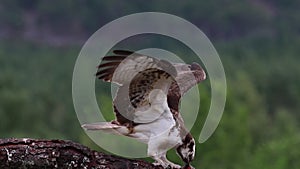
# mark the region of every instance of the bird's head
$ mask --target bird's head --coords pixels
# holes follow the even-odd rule
[[[190,133],[188,133],[183,140],[183,143],[177,147],[176,152],[177,150],[177,153],[186,164],[186,167],[184,168],[188,169],[193,168],[190,166],[190,162],[194,159],[195,153],[195,141],[193,137],[192,137]]]

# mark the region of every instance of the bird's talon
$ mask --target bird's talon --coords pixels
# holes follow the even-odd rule
[[[157,162],[153,162],[152,165],[157,166],[161,166],[161,164]]]

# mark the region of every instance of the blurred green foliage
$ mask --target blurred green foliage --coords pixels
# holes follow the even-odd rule
[[[68,40],[62,47],[56,47],[52,44],[31,42],[26,39],[18,39],[27,26],[23,17],[27,13],[33,14],[36,19],[34,23],[38,31],[45,28],[54,32],[63,37],[82,35],[89,35],[111,20],[130,13],[148,11],[166,12],[177,15],[189,20],[198,26],[211,38],[223,62],[227,77],[228,89],[226,108],[219,126],[213,136],[206,142],[202,144],[197,144],[196,160],[192,163],[196,168],[235,169],[245,168],[254,169],[295,169],[300,167],[300,127],[299,123],[300,117],[300,68],[299,64],[300,42],[300,1],[270,0],[260,0],[200,1],[172,3],[172,7],[168,4],[161,1],[153,1],[149,4],[143,1],[134,1],[130,3],[123,1],[93,1],[73,0],[35,1],[2,0],[0,4],[0,37],[5,37],[0,42],[0,137],[24,137],[69,139],[80,142],[92,148],[99,149],[87,136],[81,128],[72,104],[72,73],[76,58],[80,50],[80,45],[68,45]],[[199,85],[201,96],[201,105],[196,123],[192,130],[193,135],[197,138],[202,127],[210,105],[210,85],[208,81]],[[142,41],[146,44],[156,44],[149,47],[165,47],[170,50],[174,48],[176,53],[188,62],[194,59],[188,58],[189,54],[186,49],[174,47],[173,43],[163,43],[156,39],[150,40],[146,37],[141,37],[132,41],[134,45],[126,41],[119,47],[131,49]],[[111,99],[109,95],[109,85],[97,81],[97,97],[107,119],[112,119],[111,110]],[[168,155],[170,159],[181,162],[173,150]]]

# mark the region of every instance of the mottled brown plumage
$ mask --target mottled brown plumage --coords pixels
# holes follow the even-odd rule
[[[170,107],[171,111],[177,119],[179,112],[180,99],[187,91],[198,83],[202,81],[206,78],[205,72],[203,70],[201,66],[196,63],[192,63],[191,65],[184,65],[180,64],[174,65],[178,74],[177,79],[172,81],[167,97],[169,107]],[[105,56],[102,60],[104,61],[97,67],[99,68],[96,74],[97,78],[108,82],[112,81],[113,74],[116,69],[119,65],[127,56],[131,55],[142,56],[141,54],[135,53],[131,51],[119,50],[114,50],[114,56]],[[129,92],[132,103],[134,107],[137,107],[135,100],[143,100],[147,96],[142,92],[146,90],[148,91],[154,88],[149,84],[152,84],[154,78],[151,79],[151,77],[155,71],[151,72],[149,70],[138,74],[134,79],[131,84],[130,90],[134,93]],[[186,75],[192,76],[195,80],[188,82],[184,82],[187,84],[179,84],[186,88],[180,88],[176,80],[185,80]],[[122,119],[122,115],[119,115],[118,110],[115,109],[116,116],[119,118],[122,123],[126,123],[135,124],[130,120]],[[146,78],[144,79],[149,81],[147,86],[146,83],[140,84],[143,82],[142,78]],[[159,74],[164,73],[169,74],[161,70],[157,70]],[[143,99],[136,98],[138,97],[143,97]],[[141,92],[140,95],[137,91]],[[156,74],[156,78],[158,77]]]

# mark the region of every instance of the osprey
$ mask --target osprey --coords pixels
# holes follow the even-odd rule
[[[114,98],[113,103],[114,111],[116,119],[110,122],[102,122],[82,125],[82,127],[88,130],[99,130],[110,133],[131,137],[148,144],[147,154],[155,160],[154,164],[163,166],[165,168],[182,168],[166,159],[166,154],[168,150],[175,147],[177,153],[186,164],[184,168],[191,169],[190,162],[194,159],[195,151],[195,140],[186,128],[182,117],[179,112],[179,106],[181,97],[191,88],[206,78],[206,74],[199,64],[195,63],[190,64],[174,63],[129,51],[121,50],[113,50],[114,56],[105,56],[102,63],[98,66],[98,70],[96,74],[97,78],[102,79],[103,81],[115,83],[119,87]]]

